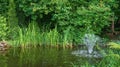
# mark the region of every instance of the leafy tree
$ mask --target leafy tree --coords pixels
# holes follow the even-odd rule
[[[100,34],[102,30],[105,26],[109,26],[111,23],[111,21],[110,20],[113,13],[111,9],[109,4],[108,4],[103,1],[102,2],[96,1],[90,1],[76,0],[72,1],[73,0],[69,1],[70,2],[64,4],[64,6],[62,5],[59,11],[59,13],[54,14],[54,19],[56,19],[58,23],[62,30],[67,30],[67,28],[71,27],[71,30],[70,31],[74,37],[74,38],[77,42],[81,42],[79,41],[82,36],[86,33],[91,33]]]
[[[0,14],[5,15],[6,17],[7,13],[8,5],[8,0],[0,0]]]

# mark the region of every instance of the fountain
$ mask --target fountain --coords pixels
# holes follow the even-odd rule
[[[89,54],[92,54],[93,50],[94,47],[96,43],[99,39],[98,37],[93,34],[85,34],[85,36],[83,38],[83,42],[86,46]]]
[[[72,52],[72,54],[76,55],[76,56],[89,57],[95,57],[96,58],[103,57],[103,55],[98,51],[94,51],[94,47],[99,40],[100,42],[100,37],[97,36],[93,34],[85,34],[83,38],[83,43],[87,48],[87,50],[77,50]]]

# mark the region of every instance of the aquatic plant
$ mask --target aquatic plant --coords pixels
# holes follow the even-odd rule
[[[37,45],[41,45],[53,47],[57,47],[60,46],[66,48],[66,45],[69,46],[73,45],[72,44],[72,39],[69,34],[69,31],[67,32],[63,35],[60,34],[57,30],[57,26],[53,29],[52,29],[45,31],[47,29],[43,30],[44,29],[41,30],[39,26],[34,22],[31,22],[28,26],[27,28],[19,28],[21,27],[18,28],[19,32],[18,34],[18,38],[14,39],[16,40],[10,41],[11,44],[17,46],[15,45],[24,47],[28,46],[32,46],[36,47]]]

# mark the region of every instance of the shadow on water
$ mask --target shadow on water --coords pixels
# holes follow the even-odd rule
[[[10,48],[10,50],[8,51],[4,51],[2,52],[1,50],[0,55],[0,67],[73,67],[72,64],[72,63],[75,64],[80,65],[84,65],[86,61],[87,61],[91,60],[87,58],[78,57],[71,54],[71,52],[74,50],[68,49],[64,49],[66,50],[61,49],[51,48],[45,48],[39,47],[41,48],[27,48],[23,49],[19,48]]]

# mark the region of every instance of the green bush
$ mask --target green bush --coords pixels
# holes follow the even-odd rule
[[[112,54],[108,55],[102,59],[102,61],[96,66],[101,67],[119,67],[120,63],[119,64],[120,60],[120,56],[117,54]]]
[[[0,15],[0,40],[2,40],[6,39],[7,35],[7,31],[8,29],[6,21],[6,18],[5,17]]]

